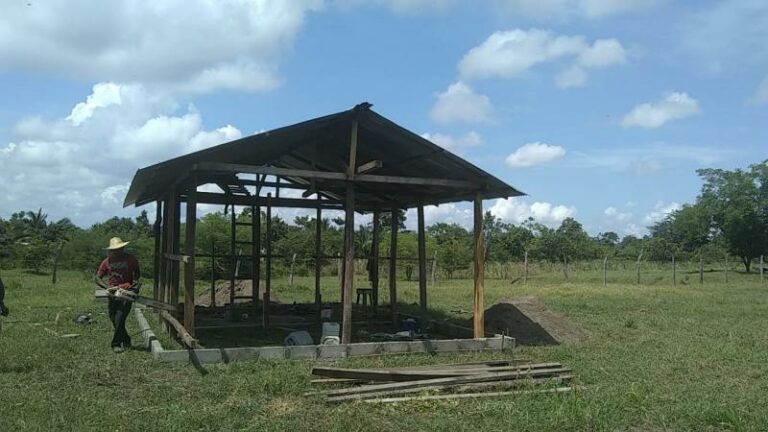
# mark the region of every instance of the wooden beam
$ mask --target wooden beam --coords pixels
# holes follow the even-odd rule
[[[205,192],[197,192],[197,204],[224,204],[244,206],[262,206],[266,205],[266,198],[262,197],[233,195]],[[294,208],[317,208],[319,205],[321,208],[341,210],[344,202],[339,201],[323,200],[319,202],[314,199],[284,198],[271,198],[273,206],[277,207]]]
[[[159,276],[159,291],[156,300],[166,302],[168,299],[166,295],[167,293],[167,262],[164,256],[167,250],[168,232],[168,209],[169,207],[167,199],[164,199],[162,207],[162,211],[161,230],[160,234],[161,238],[160,248],[158,254],[160,268],[159,269],[159,275],[154,275],[157,279]]]
[[[254,305],[258,304],[259,296],[261,251],[260,230],[260,206],[251,206],[251,239],[252,243],[251,258],[252,263],[251,268],[252,275],[251,279],[252,285],[252,302]]]
[[[160,280],[159,276],[161,264],[161,239],[162,207],[162,201],[158,200],[156,203],[156,215],[153,227],[154,242],[153,267],[153,293],[152,297],[155,301],[159,299],[159,288]]]
[[[230,307],[233,307],[235,300],[236,271],[235,270],[237,258],[235,257],[236,251],[236,211],[234,205],[230,209],[230,267]],[[234,309],[232,309],[232,313],[234,313]]]
[[[191,257],[188,255],[177,254],[169,253],[165,253],[165,258],[171,261],[178,262],[188,263],[190,261]]]
[[[266,248],[265,291],[263,298],[262,317],[262,325],[265,329],[269,327],[269,316],[271,289],[272,254],[272,203],[271,205],[272,198],[271,193],[267,194],[266,219]]]
[[[240,173],[263,174],[286,177],[296,177],[300,178],[344,181],[350,178],[347,173],[272,167],[210,162],[198,163],[198,168],[202,171],[224,172],[231,173]],[[403,184],[425,186],[435,186],[474,189],[482,189],[483,185],[468,181],[459,180],[416,177],[362,174],[353,176],[354,180],[358,182],[384,183]]]
[[[474,267],[474,276],[473,329],[475,338],[481,338],[485,336],[484,327],[484,278],[485,256],[485,244],[483,228],[483,218],[482,199],[478,193],[474,200],[474,255],[473,259]]]
[[[426,239],[424,213],[424,205],[419,205],[417,209],[418,225],[418,257],[419,279],[419,298],[420,310],[422,318],[422,326],[424,325],[427,313],[427,288],[426,265]]]
[[[356,171],[357,174],[363,174],[383,167],[383,162],[380,160],[373,160],[359,166]]]
[[[397,324],[398,319],[397,308],[397,292],[396,288],[397,282],[397,237],[399,229],[398,216],[399,209],[397,207],[393,207],[391,213],[390,251],[389,260],[389,293],[392,317],[393,324]]]
[[[350,180],[355,176],[357,167],[356,163],[358,142],[358,132],[359,122],[356,116],[352,121],[351,138],[350,143],[350,147],[347,172],[347,176]]]
[[[351,327],[352,315],[352,298],[354,271],[354,259],[355,255],[354,246],[354,209],[355,197],[353,184],[347,185],[347,201],[346,208],[344,237],[345,245],[344,271],[343,286],[342,338],[341,343],[346,344],[351,343],[351,337],[352,331]]]
[[[195,258],[194,260],[195,248],[196,216],[197,211],[196,196],[196,181],[194,175],[187,194],[186,213],[186,220],[185,229],[186,233],[185,244],[185,253],[188,259],[185,262],[184,272],[185,276],[184,293],[184,326],[193,337],[195,333]]]
[[[175,329],[177,333],[177,335],[186,346],[193,349],[199,347],[199,343],[198,342],[176,318],[166,311],[161,311],[159,316],[163,319]]]
[[[174,196],[171,224],[172,238],[170,253],[175,254],[179,254],[180,245],[180,201],[179,201],[176,188],[172,188]],[[171,270],[170,277],[170,303],[177,307],[179,303],[180,268],[179,262],[175,261],[170,261],[170,266]]]
[[[315,244],[315,267],[314,271],[315,275],[315,305],[319,312],[321,305],[320,279],[321,273],[321,256],[322,254],[321,245],[322,210],[319,206],[316,210]],[[318,201],[321,199],[318,195]]]
[[[379,255],[380,233],[380,212],[374,210],[372,220],[372,238],[370,255],[371,265],[371,274],[372,302],[374,309],[378,306],[379,288]]]

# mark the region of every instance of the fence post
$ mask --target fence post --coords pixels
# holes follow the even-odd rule
[[[637,271],[636,280],[636,284],[639,285],[640,283],[640,265],[644,250],[642,247],[638,257],[636,265],[636,273]]]
[[[289,272],[289,286],[293,286],[294,274],[294,268],[297,254],[295,252],[292,256],[292,259]]]
[[[704,281],[703,268],[703,255],[701,250],[700,249],[699,258],[700,258],[699,263],[699,267],[700,285],[703,285]]]
[[[608,256],[607,254],[604,258],[603,263],[603,285],[606,286],[607,286],[607,266]]]
[[[437,252],[435,251],[433,255],[432,265],[431,272],[431,278],[432,286],[434,287],[436,283],[436,276],[437,256]]]
[[[675,257],[673,254],[672,259],[672,266],[673,286],[676,286],[676,264]]]
[[[527,285],[528,277],[528,250],[525,250],[524,255],[524,262],[523,283]]]

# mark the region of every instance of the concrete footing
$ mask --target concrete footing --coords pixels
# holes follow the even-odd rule
[[[497,335],[489,338],[432,340],[361,343],[338,345],[276,346],[266,347],[206,348],[195,349],[194,354],[201,363],[227,363],[248,360],[288,360],[292,359],[331,360],[343,358],[416,353],[452,353],[459,352],[502,351],[513,350],[515,346],[515,339],[507,336]],[[155,336],[143,314],[142,309],[137,307],[134,311],[145,345],[152,353],[154,359],[165,362],[189,362],[190,350],[165,350]]]

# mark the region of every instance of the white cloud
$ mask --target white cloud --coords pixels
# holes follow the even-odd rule
[[[626,212],[622,212],[615,207],[611,206],[604,210],[604,214],[611,220],[621,222],[626,221],[632,218],[632,213]]]
[[[671,166],[677,167],[683,163],[687,163],[702,167],[714,166],[727,158],[746,155],[744,151],[725,146],[712,147],[693,145],[681,145],[656,142],[648,144],[630,147],[594,149],[588,153],[576,151],[571,152],[569,162],[572,166],[580,168],[598,168],[613,171],[625,171],[641,175],[653,174]]]
[[[424,212],[425,226],[429,226],[436,223],[441,222],[452,224],[454,223],[468,229],[472,229],[473,223],[473,213],[471,209],[465,205],[453,203],[449,203],[436,206],[424,206]],[[417,230],[417,209],[409,209],[406,213],[406,228],[412,230]]]
[[[762,80],[755,93],[750,100],[753,103],[757,105],[764,104],[768,103],[768,75]]]
[[[631,127],[657,128],[673,120],[681,119],[695,115],[701,112],[698,101],[685,93],[677,92],[665,94],[661,100],[650,103],[645,103],[635,106],[632,111],[625,115],[622,120],[622,126],[626,128]]]
[[[541,19],[555,19],[560,20],[573,17],[579,17],[595,19],[646,9],[658,3],[658,0],[499,0],[510,13]]]
[[[486,123],[491,121],[493,108],[489,98],[485,95],[474,92],[474,90],[464,83],[459,81],[450,85],[445,91],[437,94],[437,100],[431,110],[430,115],[433,120],[440,123],[452,123],[456,122],[477,123]]]
[[[566,153],[566,149],[560,146],[547,144],[539,142],[525,144],[514,152],[507,156],[505,161],[508,166],[514,168],[523,168],[541,164],[563,157]]]
[[[3,174],[0,178],[0,194],[3,198],[1,218],[16,210],[42,207],[52,218],[69,217],[79,224],[89,224],[110,216],[135,214],[135,210],[121,210],[121,205],[128,186],[125,182],[132,177],[137,168],[240,137],[240,131],[230,125],[211,130],[204,129],[201,114],[191,107],[179,114],[176,102],[166,96],[137,84],[131,85],[100,83],[93,86],[93,92],[73,107],[70,113],[58,119],[31,118],[20,121],[14,129],[14,140],[0,150],[0,164],[3,168]]]
[[[275,0],[210,1],[202,0],[169,0],[161,2],[137,2],[130,0],[115,0],[107,2],[11,2],[5,5],[0,16],[0,56],[3,60],[0,69],[49,73],[80,79],[178,86],[181,90],[203,92],[225,89],[248,91],[270,90],[278,85],[277,66],[280,55],[291,46],[308,13],[322,7],[322,0],[289,1]],[[84,109],[86,114],[90,102],[86,100]]]
[[[559,226],[563,220],[576,214],[576,208],[562,205],[556,205],[546,202],[536,202],[529,204],[524,200],[517,198],[509,199],[497,199],[493,205],[489,210],[493,215],[505,221],[517,224],[521,223],[532,217],[538,222],[550,226]]]
[[[563,88],[583,85],[587,80],[586,68],[601,68],[624,63],[626,59],[626,52],[621,44],[615,39],[598,39],[590,45],[583,36],[571,36],[557,35],[549,31],[537,29],[515,30],[493,32],[482,44],[473,48],[463,57],[458,66],[460,73],[465,79],[478,78],[512,78],[520,75],[537,65],[550,62],[564,62],[569,65],[556,79],[556,83]]]
[[[655,205],[653,210],[646,214],[644,218],[644,223],[647,225],[651,225],[661,221],[669,214],[682,208],[680,204],[676,202],[666,203],[662,201],[658,201]]]
[[[421,134],[422,137],[450,151],[461,154],[466,149],[482,145],[484,142],[483,138],[478,133],[471,131],[464,135],[455,137],[454,136],[437,133],[425,133]]]
[[[456,4],[458,0],[334,0],[333,3],[342,8],[348,8],[358,6],[384,6],[396,13],[410,15],[429,12],[442,12],[447,10]]]

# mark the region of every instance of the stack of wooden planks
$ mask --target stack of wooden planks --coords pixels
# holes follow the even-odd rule
[[[336,384],[336,388],[322,390],[311,394],[324,396],[327,402],[334,403],[359,400],[371,403],[388,403],[421,400],[430,400],[493,397],[515,394],[540,393],[566,393],[582,387],[570,386],[572,370],[559,363],[537,363],[519,364],[513,361],[492,361],[484,362],[435,365],[385,369],[350,369],[327,367],[314,367],[311,374],[324,378],[311,380],[313,385]],[[338,385],[346,385],[339,389]]]

